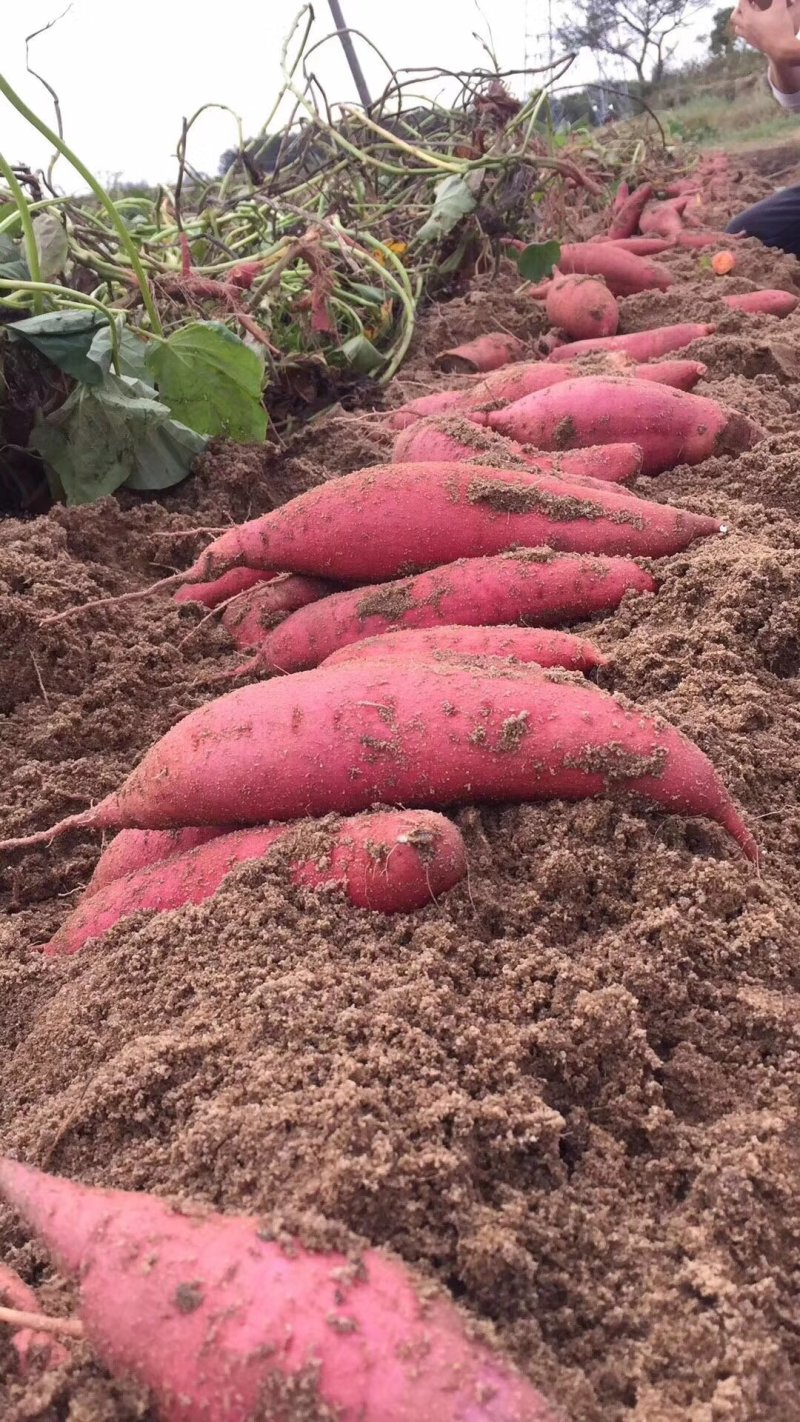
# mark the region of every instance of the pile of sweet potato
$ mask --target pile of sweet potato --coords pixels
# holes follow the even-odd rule
[[[135,911],[170,909],[210,897],[235,865],[282,848],[296,883],[339,886],[356,906],[386,912],[415,910],[455,885],[467,871],[459,831],[440,811],[470,801],[536,800],[628,792],[665,809],[717,819],[754,859],[755,845],[706,757],[666,723],[624,707],[584,677],[604,660],[596,647],[565,629],[615,609],[624,597],[655,595],[658,582],[636,559],[659,559],[724,530],[716,519],[634,495],[620,487],[625,479],[751,445],[762,433],[742,415],[658,378],[692,362],[642,362],[647,351],[632,337],[636,366],[622,345],[609,374],[584,373],[581,365],[554,359],[506,365],[455,395],[444,416],[421,418],[412,405],[388,418],[397,427],[394,460],[321,484],[266,515],[223,532],[181,578],[177,597],[218,609],[232,641],[252,652],[248,661],[222,676],[267,678],[222,696],[189,715],[152,748],[122,787],[84,813],[2,849],[43,842],[74,827],[120,830],[81,901],[45,950],[50,956],[74,952]],[[667,354],[709,330],[686,325],[648,334],[650,353]],[[316,830],[323,838],[307,848],[312,822],[333,816]]]

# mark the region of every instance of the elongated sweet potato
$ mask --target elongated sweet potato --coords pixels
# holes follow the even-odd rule
[[[476,373],[486,373],[522,358],[525,352],[525,346],[518,338],[508,333],[496,332],[483,335],[471,341],[445,351],[436,357],[434,363],[438,368],[447,372]]]
[[[442,808],[461,803],[579,799],[610,793],[633,793],[671,813],[704,816],[724,826],[751,859],[757,859],[757,845],[707,757],[673,726],[562,672],[498,662],[490,666],[417,662],[410,676],[408,663],[357,660],[239,688],[194,710],[159,740],[118,790],[91,807],[33,835],[0,844],[0,853],[43,843],[70,829],[138,827],[165,828],[191,824],[255,824],[337,812],[351,815],[378,803]]]
[[[126,829],[115,836],[101,856],[81,898],[86,899],[111,882],[150,866],[179,856],[229,831],[232,827],[203,826],[168,830],[150,830]]]
[[[546,309],[548,320],[573,340],[612,336],[616,333],[619,323],[619,310],[616,300],[601,278],[589,276],[572,275],[559,278],[551,282],[546,299]]]
[[[80,1283],[79,1311],[92,1346],[114,1376],[132,1376],[151,1391],[160,1422],[285,1422],[302,1417],[343,1422],[549,1422],[555,1422],[545,1401],[510,1363],[478,1337],[445,1294],[411,1274],[400,1260],[374,1248],[352,1255],[313,1252],[297,1240],[270,1239],[264,1219],[216,1214],[200,1208],[173,1207],[152,1195],[88,1188],[6,1160],[0,1161],[0,1191],[52,1253],[59,1266]]]
[[[652,237],[634,236],[621,239],[604,239],[612,245],[640,256],[656,256],[674,248],[675,244],[674,239]]]
[[[632,191],[626,200],[614,214],[608,233],[609,239],[624,239],[632,237],[636,233],[642,211],[653,195],[653,185],[649,182],[645,182]]]
[[[444,413],[458,404],[462,391],[445,390],[419,397],[390,411],[386,417],[385,424],[389,429],[400,430],[420,418]]]
[[[727,244],[731,241],[731,235],[723,233],[683,230],[675,236],[675,243],[677,247],[688,249],[700,249]]]
[[[665,185],[662,189],[665,197],[672,198],[680,197],[686,195],[694,195],[701,191],[701,185],[696,178],[686,177]]]
[[[75,954],[87,941],[101,936],[120,921],[142,910],[162,912],[209,899],[236,865],[265,857],[280,842],[292,856],[292,879],[313,888],[339,884],[355,906],[386,913],[409,912],[423,906],[456,884],[466,874],[466,855],[460,831],[447,819],[428,810],[375,812],[322,826],[308,821],[241,830],[214,837],[192,849],[118,877],[83,898],[43,951],[47,957]]]
[[[611,207],[612,217],[616,215],[625,205],[630,195],[630,190],[629,185],[626,181],[622,181],[619,185]]]
[[[354,659],[401,659],[415,661],[447,656],[492,657],[585,673],[605,664],[607,659],[592,643],[566,632],[549,628],[506,625],[486,626],[445,625],[436,627],[394,631],[349,644],[331,654],[322,665],[332,665]]]
[[[799,298],[781,289],[761,289],[739,295],[731,295],[723,297],[725,304],[732,309],[749,313],[762,314],[784,317],[790,314],[797,308]]]
[[[708,323],[681,323],[597,340],[567,343],[551,352],[548,358],[548,363],[570,362],[587,355],[602,354],[615,351],[624,353],[637,363],[645,363],[684,348],[695,341],[715,333],[716,326]]]
[[[623,373],[641,377],[637,361],[645,363],[713,332],[715,325],[688,325],[677,327],[658,328],[653,331],[564,343],[553,350],[547,360],[519,363],[496,372],[462,390],[449,392],[451,398],[444,409],[427,416],[422,402],[414,402],[402,408],[405,416],[400,424],[401,433],[421,420],[500,407],[566,379],[574,379],[584,374],[598,372],[585,370],[571,362],[587,355],[628,355],[633,364]],[[642,377],[660,379],[665,383],[674,383],[667,368],[661,366],[659,375]],[[613,362],[608,373],[615,373]]]
[[[547,453],[514,442],[457,414],[420,421],[400,432],[395,439],[392,458],[397,463],[451,461],[489,464],[509,469],[523,468],[569,480],[595,480],[618,483],[626,481],[641,473],[642,455],[640,447],[631,443],[602,446],[560,453]]]
[[[558,266],[560,273],[581,273],[603,276],[610,290],[617,296],[632,295],[650,289],[666,290],[673,282],[672,273],[665,267],[607,243],[590,243],[566,244],[562,246]]]
[[[209,609],[213,609],[221,603],[257,585],[270,581],[275,575],[268,571],[239,567],[230,570],[218,578],[210,582],[188,585],[178,589],[174,596],[175,603],[197,602]]]
[[[648,381],[589,377],[582,380],[561,383],[487,416],[490,427],[509,437],[545,449],[565,449],[611,441],[637,440],[643,451],[643,474],[655,474],[681,463],[697,464],[716,454],[733,453],[752,447],[764,434],[749,418],[712,400]]]
[[[318,665],[340,647],[392,630],[459,624],[473,627],[522,622],[544,626],[574,621],[617,605],[629,587],[651,591],[654,587],[648,575],[627,559],[577,558],[536,550],[454,562],[413,577],[332,595],[325,602],[302,609],[262,637],[256,658],[239,672],[258,670],[273,674],[305,670]]]
[[[530,547],[545,543],[558,548],[614,552],[635,550],[647,556],[659,556],[719,527],[718,523],[634,499],[614,489],[593,491],[584,498],[563,482],[535,474],[447,462],[376,466],[318,486],[259,519],[230,530],[209,545],[186,577],[203,580],[241,562],[328,576],[342,582],[375,582],[398,576],[402,571],[434,567],[460,558],[492,555],[516,546]],[[696,398],[663,388],[665,398],[689,400]],[[636,391],[626,384],[632,423]],[[641,382],[648,399],[660,388]],[[612,443],[611,435],[603,429],[604,441]]]
[[[687,391],[692,390],[697,383],[707,375],[708,367],[701,362],[688,360],[660,360],[656,362],[635,365],[631,373],[634,378],[670,386],[676,389]]]
[[[282,617],[325,596],[338,587],[330,581],[293,574],[283,574],[243,594],[227,607],[222,616],[222,624],[236,645],[240,647],[256,646],[266,631],[280,621]]]
[[[547,387],[560,377],[553,375],[553,367],[543,360],[516,363],[491,373],[486,377],[457,390],[439,392],[436,398],[436,409],[430,409],[431,397],[421,397],[392,412],[386,423],[390,428],[402,431],[421,419],[450,414],[469,407],[510,402],[534,390]]]

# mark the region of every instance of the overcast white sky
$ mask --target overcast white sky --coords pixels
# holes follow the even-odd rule
[[[299,8],[298,0],[225,0],[214,8],[214,23],[203,20],[197,0],[74,0],[70,11],[51,31],[32,42],[31,63],[60,93],[66,139],[86,164],[104,180],[116,173],[127,179],[173,180],[175,169],[174,153],[182,116],[211,101],[227,104],[241,115],[246,134],[258,131],[279,87],[279,49]],[[434,65],[468,69],[486,61],[472,31],[488,37],[487,13],[500,66],[513,68],[545,58],[548,7],[556,24],[565,0],[489,0],[481,7],[472,0],[406,0],[385,4],[375,0],[341,0],[348,24],[367,33],[396,67]],[[24,37],[59,13],[64,0],[8,0],[3,17],[3,76],[35,111],[52,124],[52,102],[43,87],[25,72]],[[20,118],[0,94],[0,148],[11,163],[47,164],[48,144]],[[234,142],[235,129],[228,115],[213,111],[202,116],[190,139],[189,160],[199,170],[215,172],[220,153]],[[331,101],[351,101],[357,96],[335,37],[312,60]],[[383,85],[386,69],[365,45],[358,47],[369,85],[377,92]],[[315,0],[315,32],[320,38],[333,28],[326,0]],[[585,55],[569,77],[580,83],[597,75],[592,56]],[[709,19],[685,35],[685,52],[708,30],[715,5],[709,3]],[[81,186],[61,163],[56,173],[61,187]]]

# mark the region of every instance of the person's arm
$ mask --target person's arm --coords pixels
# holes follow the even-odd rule
[[[800,40],[796,37],[800,25],[800,0],[773,0],[768,9],[763,9],[753,0],[740,0],[731,18],[731,26],[735,34],[766,55],[769,60],[768,77],[775,97],[783,107],[795,112],[800,111]]]

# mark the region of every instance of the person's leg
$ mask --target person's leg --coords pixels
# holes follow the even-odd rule
[[[749,208],[732,220],[726,229],[729,234],[742,233],[759,238],[766,246],[778,248],[800,257],[800,186],[794,186],[783,190]]]

